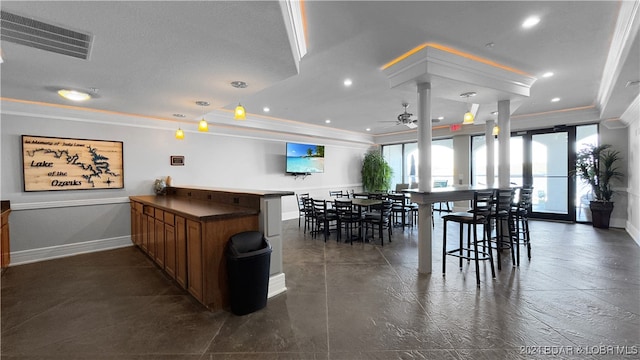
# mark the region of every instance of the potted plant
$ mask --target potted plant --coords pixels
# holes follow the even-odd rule
[[[593,145],[589,145],[577,153],[575,173],[586,183],[591,187],[593,198],[590,203],[590,207],[592,214],[592,222],[594,227],[608,229],[613,205],[612,198],[614,194],[612,187],[612,182],[620,181],[624,178],[624,174],[618,170],[618,163],[622,158],[619,151],[610,149],[612,145],[606,144],[597,146]]]
[[[380,152],[376,150],[371,150],[365,154],[361,171],[363,186],[365,191],[375,192],[378,191],[387,191],[390,187],[392,175],[393,171]]]

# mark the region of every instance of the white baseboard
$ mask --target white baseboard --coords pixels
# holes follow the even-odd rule
[[[285,273],[278,273],[270,276],[267,297],[270,298],[282,293],[286,291],[285,280]]]
[[[71,256],[86,253],[109,250],[123,247],[132,246],[131,237],[127,235],[119,237],[96,240],[78,243],[68,244],[49,247],[11,252],[10,255],[10,266],[25,264],[36,262]]]
[[[640,230],[634,227],[632,223],[628,221],[627,220],[625,229],[627,232],[638,245],[639,247],[640,245]]]

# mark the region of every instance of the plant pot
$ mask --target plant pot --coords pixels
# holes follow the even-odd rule
[[[590,208],[592,215],[592,221],[593,227],[607,229],[609,228],[611,214],[613,209],[613,202],[599,201],[590,201]]]

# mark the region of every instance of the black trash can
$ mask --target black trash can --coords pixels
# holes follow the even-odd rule
[[[270,266],[270,259],[272,248],[261,232],[255,231],[247,231],[232,236],[227,243],[226,254],[230,302],[231,312],[237,315],[244,315],[261,309],[266,306],[268,289]]]

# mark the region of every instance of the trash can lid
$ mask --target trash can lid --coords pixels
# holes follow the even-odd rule
[[[245,253],[255,251],[261,249],[267,245],[262,233],[258,231],[247,231],[232,235],[229,241],[229,246],[233,248],[234,251],[238,253]]]

